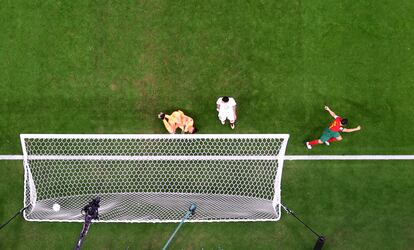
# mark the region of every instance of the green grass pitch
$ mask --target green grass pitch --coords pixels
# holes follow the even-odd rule
[[[162,123],[156,117],[159,111],[170,112],[179,108],[194,118],[201,133],[290,133],[287,155],[322,154],[414,154],[414,107],[411,102],[414,91],[414,2],[406,0],[350,1],[317,0],[197,1],[68,1],[2,1],[0,11],[0,154],[21,154],[19,133],[165,133]],[[411,249],[414,245],[414,183],[414,163],[410,161],[286,161],[282,181],[282,199],[294,212],[328,238],[324,249]],[[292,218],[284,214],[278,223],[222,223],[186,224],[172,243],[171,249],[310,249],[316,238]],[[84,249],[160,249],[174,228],[175,224],[94,224],[85,241]],[[74,246],[81,227],[80,223],[33,223],[18,219],[0,231],[0,249],[68,249]],[[4,222],[23,205],[23,165],[18,161],[0,161],[0,222]],[[331,119],[323,107],[326,103],[337,113],[350,119],[350,126],[362,125],[362,131],[343,135],[344,141],[316,147],[309,152],[304,146],[303,140],[318,138]],[[234,96],[238,103],[239,119],[235,130],[220,125],[215,113],[215,100],[222,95]]]

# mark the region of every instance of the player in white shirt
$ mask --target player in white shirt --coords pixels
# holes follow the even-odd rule
[[[235,127],[235,122],[237,118],[236,107],[236,103],[235,99],[231,97],[224,96],[219,98],[218,99],[216,103],[216,110],[218,111],[218,115],[219,119],[224,126],[226,120],[227,118],[230,122],[230,126],[233,130]]]

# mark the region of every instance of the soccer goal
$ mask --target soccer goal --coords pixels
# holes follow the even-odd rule
[[[93,135],[21,134],[21,143],[23,151],[25,175],[24,182],[24,207],[29,206],[24,213],[24,219],[31,221],[74,221],[83,222],[82,208],[92,199],[98,196],[102,199],[99,213],[101,222],[178,222],[191,204],[197,204],[197,212],[192,218],[191,222],[258,221],[278,221],[281,213],[281,179],[285,152],[289,135],[285,134],[233,134],[161,135]]]

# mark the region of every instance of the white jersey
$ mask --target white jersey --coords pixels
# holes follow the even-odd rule
[[[234,108],[236,105],[234,98],[230,97],[228,102],[224,102],[222,101],[222,97],[221,97],[217,100],[216,104],[219,105],[219,111],[218,115],[219,119],[223,122],[227,119],[228,119],[232,122],[234,122],[236,117],[235,116]]]
[[[219,113],[223,112],[224,113],[229,113],[233,112],[233,107],[236,106],[236,103],[234,98],[230,97],[228,102],[224,102],[222,101],[222,97],[221,97],[217,100],[216,104],[219,105]]]

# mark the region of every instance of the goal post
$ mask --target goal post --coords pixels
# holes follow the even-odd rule
[[[91,199],[97,196],[101,197],[100,222],[139,222],[143,223],[164,222],[180,222],[183,211],[193,203],[197,205],[197,213],[192,218],[191,222],[256,221],[276,221],[280,219],[281,211],[281,181],[284,157],[289,136],[288,134],[221,134],[161,135],[151,134],[131,135],[111,134],[105,135],[88,134],[21,134],[24,168],[24,206],[30,206],[24,213],[24,219],[31,221],[54,221],[83,222],[83,217],[80,211]]]

